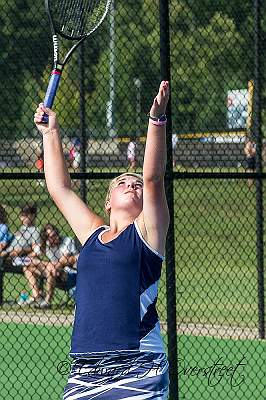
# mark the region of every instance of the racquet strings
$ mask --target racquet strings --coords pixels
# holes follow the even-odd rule
[[[91,33],[99,26],[108,10],[109,1],[103,0],[55,0],[49,2],[50,13],[51,13],[56,31],[69,37],[78,39]]]

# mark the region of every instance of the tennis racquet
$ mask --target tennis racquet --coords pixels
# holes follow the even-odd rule
[[[112,0],[45,0],[45,6],[49,19],[53,42],[53,49],[54,61],[49,83],[44,100],[44,105],[49,108],[52,108],[62,73],[64,67],[77,47],[92,33],[96,30],[103,21],[107,13]],[[59,36],[74,43],[65,56],[63,60],[59,57]],[[48,115],[44,115],[42,121],[44,123],[48,123]]]

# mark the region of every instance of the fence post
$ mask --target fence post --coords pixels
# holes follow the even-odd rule
[[[167,128],[167,162],[165,182],[166,188],[166,193],[170,216],[170,224],[167,237],[166,248],[166,280],[167,302],[167,325],[168,347],[169,370],[170,382],[170,400],[175,400],[179,398],[178,391],[178,379],[177,356],[177,335],[176,312],[176,290],[175,267],[175,243],[174,220],[174,205],[173,182],[173,172],[172,137],[171,101],[171,100],[170,98],[167,110],[168,121]],[[161,71],[161,78],[170,81],[170,47],[169,24],[169,0],[160,0],[160,49]]]
[[[258,309],[259,337],[264,340],[265,336],[265,318],[264,279],[264,247],[263,232],[264,224],[263,201],[263,180],[261,175],[262,171],[262,142],[261,119],[261,70],[262,66],[261,57],[262,46],[261,35],[261,0],[254,0],[254,107],[253,132],[256,139],[256,172],[260,174],[256,180],[256,208],[257,256],[258,288]]]

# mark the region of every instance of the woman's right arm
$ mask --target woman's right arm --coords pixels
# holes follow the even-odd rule
[[[36,111],[34,121],[38,129],[41,133],[43,137],[44,163],[44,169],[47,188],[51,196],[59,209],[65,217],[68,222],[82,245],[90,235],[93,230],[104,224],[103,219],[94,213],[76,194],[71,188],[71,180],[67,168],[63,152],[58,123],[55,112],[44,107],[41,103]],[[42,124],[42,118],[45,112],[49,117],[49,124]]]

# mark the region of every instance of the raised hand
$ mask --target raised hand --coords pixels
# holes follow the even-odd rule
[[[150,115],[154,117],[158,117],[160,115],[165,113],[169,97],[170,90],[168,81],[162,81],[160,85],[159,90],[157,95],[154,99],[150,112]]]

